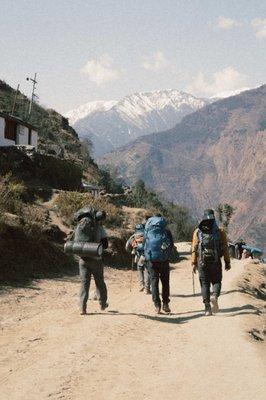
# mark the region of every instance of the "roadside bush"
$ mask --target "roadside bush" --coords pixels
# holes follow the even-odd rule
[[[160,199],[158,195],[145,187],[145,183],[140,179],[133,188],[131,193],[128,197],[128,206],[140,208],[138,207],[144,208],[148,210],[153,214],[160,213],[167,219],[169,227],[173,235],[174,241],[190,241],[191,239],[194,227],[194,222],[191,217],[188,209],[182,206],[171,203],[164,200]]]
[[[0,230],[1,234],[0,247],[0,256],[1,260],[0,267],[0,284],[22,284],[33,279],[39,278],[60,276],[68,274],[75,274],[77,273],[75,260],[65,254],[60,246],[56,245],[42,236],[34,234],[30,234],[21,227],[14,227],[0,222]]]
[[[21,210],[20,221],[21,225],[23,229],[26,234],[40,236],[47,225],[47,216],[43,210],[36,206],[30,205],[24,205]]]
[[[125,248],[126,242],[129,236],[129,231],[121,228],[118,235],[114,234],[113,236],[112,234],[108,237],[109,243],[109,247],[104,254],[103,258],[106,263],[110,266],[120,269],[122,269],[130,267],[132,258],[131,254],[126,251]]]
[[[61,217],[63,218],[68,225],[73,225],[73,214],[78,210],[83,207],[87,206],[91,206],[96,209],[100,209],[106,211],[107,217],[105,224],[108,227],[121,227],[124,219],[124,215],[121,209],[108,202],[105,198],[96,198],[91,195],[87,193],[73,192],[64,192],[60,192],[55,204]]]
[[[0,180],[0,209],[2,222],[6,222],[6,218],[10,222],[9,220],[12,216],[12,222],[22,227],[26,234],[35,234],[39,236],[44,228],[47,224],[47,217],[44,210],[41,209],[37,206],[32,204],[28,204],[23,201],[27,198],[27,187],[21,182],[14,179],[11,174],[8,174]],[[13,216],[8,215],[4,213],[14,214]]]
[[[0,212],[7,212],[17,214],[21,214],[22,204],[22,197],[26,192],[26,188],[24,184],[12,179],[12,175],[10,174],[4,176],[0,181]]]

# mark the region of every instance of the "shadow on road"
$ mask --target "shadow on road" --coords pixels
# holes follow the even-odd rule
[[[195,295],[193,294],[171,294],[170,298],[171,297],[184,298],[186,298],[200,297],[202,293],[196,293]],[[222,292],[221,295],[221,296],[226,295],[232,293],[246,293],[243,290],[239,289],[233,289],[235,290],[230,290]]]
[[[199,293],[194,294],[196,295],[192,294],[171,294],[170,297],[185,298],[199,297],[202,295]]]
[[[151,315],[139,313],[121,313],[117,310],[110,310],[106,313],[107,312],[94,312],[86,314],[89,316],[95,316],[99,315],[104,316],[134,316],[158,322],[174,324],[181,324],[186,323],[192,320],[204,317],[203,309],[198,310],[192,310],[184,312],[167,314]],[[259,315],[260,313],[259,309],[249,304],[238,307],[227,308],[221,309],[217,315],[225,316],[230,317],[247,314]]]
[[[186,314],[186,313],[171,314],[167,314],[151,315],[139,313],[120,313],[119,311],[115,310],[111,310],[107,312],[109,313],[100,312],[96,312],[88,313],[85,315],[90,316],[99,316],[97,315],[106,316],[134,316],[139,317],[144,319],[148,319],[153,321],[167,323],[176,324],[180,324],[185,323],[190,320],[195,319],[201,318],[204,314],[203,314],[202,310],[192,311],[186,312],[194,315],[184,316],[180,316]],[[174,318],[170,316],[178,316],[176,315],[181,315],[178,317]]]
[[[247,314],[260,315],[260,310],[256,307],[252,305],[248,304],[239,307],[225,308],[220,310],[219,313],[224,314],[229,314],[230,317],[234,316]]]

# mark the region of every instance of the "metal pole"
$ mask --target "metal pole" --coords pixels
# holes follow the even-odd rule
[[[18,93],[20,85],[18,83],[17,89],[15,93],[15,95],[12,107],[11,114],[13,115],[15,110],[17,98]]]
[[[28,81],[31,80],[33,84],[31,99],[29,105],[28,115],[30,116],[32,110],[32,106],[35,95],[36,97],[35,92],[35,90],[37,82],[36,77],[37,77],[37,73],[36,72],[33,79],[31,78],[26,78]]]
[[[135,254],[133,258],[132,256],[131,270],[130,281],[130,293],[132,290],[132,286],[133,272],[134,264],[135,256]]]

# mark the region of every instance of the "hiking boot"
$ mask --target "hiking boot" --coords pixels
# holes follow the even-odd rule
[[[108,309],[109,304],[107,303],[103,304],[101,304],[101,310],[104,311],[107,307]]]
[[[162,308],[164,309],[162,310],[166,313],[170,313],[171,311],[171,309],[170,309],[168,304],[166,303],[164,303]]]
[[[140,286],[139,292],[143,292],[144,290],[144,286],[142,286],[141,288]]]
[[[218,298],[216,296],[212,296],[211,301],[212,307],[212,311],[213,313],[217,313],[219,311]]]
[[[161,312],[161,306],[155,306],[155,312],[158,314],[162,313]]]
[[[205,306],[205,316],[211,316],[212,315],[212,311],[211,308],[210,303],[206,303]]]

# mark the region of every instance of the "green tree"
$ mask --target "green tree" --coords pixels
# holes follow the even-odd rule
[[[235,211],[235,210],[230,204],[226,203],[220,203],[217,208],[216,210],[218,214],[218,217],[220,222],[223,226],[226,231],[227,233],[228,231],[228,227],[231,219]]]
[[[141,180],[138,180],[132,190],[132,194],[130,196],[128,205],[134,207],[143,208],[148,210],[152,212],[159,212],[167,219],[169,227],[173,235],[175,241],[180,241],[184,240],[188,241],[191,240],[194,224],[188,210],[184,207],[166,201],[159,198],[159,196],[145,187],[145,183]]]
[[[99,169],[99,173],[100,177],[99,179],[99,183],[98,183],[100,187],[104,187],[105,190],[109,193],[123,193],[123,189],[121,185],[116,182],[111,176],[110,172],[106,169]]]

